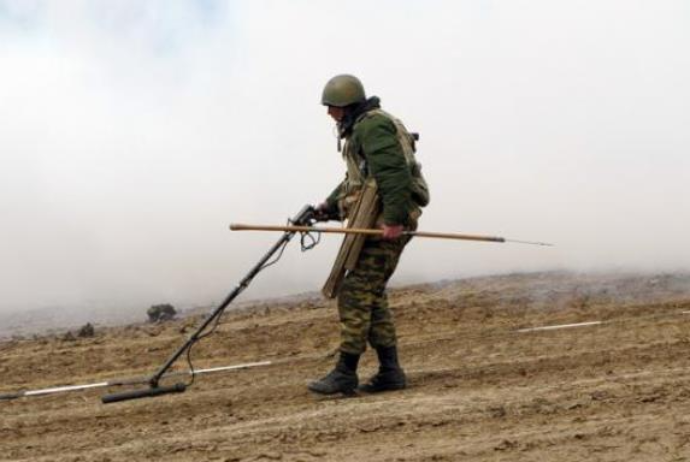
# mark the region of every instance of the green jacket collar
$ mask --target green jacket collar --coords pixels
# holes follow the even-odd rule
[[[338,126],[340,138],[346,138],[350,136],[355,125],[365,113],[375,109],[380,109],[380,98],[376,96],[373,96],[361,103],[355,105],[347,110],[345,116]]]

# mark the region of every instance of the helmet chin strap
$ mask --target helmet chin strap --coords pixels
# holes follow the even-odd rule
[[[344,113],[342,119],[336,123],[337,139],[337,146],[338,152],[342,152],[342,139],[346,131],[350,130],[354,122],[355,113],[353,105],[351,105],[344,108]]]
[[[337,151],[340,153],[342,151],[341,134],[341,125],[338,121],[336,123],[333,130],[337,140]]]

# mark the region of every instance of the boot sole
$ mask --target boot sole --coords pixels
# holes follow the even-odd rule
[[[403,390],[407,388],[407,384],[403,384],[399,385],[393,385],[381,387],[367,387],[366,385],[358,387],[358,391],[369,394],[381,393],[385,392],[398,391]]]
[[[358,389],[339,390],[332,392],[325,392],[320,390],[316,390],[308,387],[309,391],[315,394],[322,396],[334,396],[341,395],[345,397],[354,397],[358,396]]]
[[[325,396],[328,396],[340,394],[348,396],[356,395],[358,389],[356,385],[352,388],[342,389],[330,391],[326,391],[307,385],[307,389],[313,393]]]

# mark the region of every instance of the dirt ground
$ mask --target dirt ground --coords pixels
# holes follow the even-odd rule
[[[310,395],[305,384],[330,370],[339,338],[334,304],[313,297],[297,302],[271,302],[225,314],[216,333],[194,348],[195,367],[210,367],[271,360],[273,365],[196,377],[196,383],[185,393],[104,405],[99,400],[103,393],[124,390],[119,387],[0,401],[0,460],[45,461],[357,461],[690,461],[690,276],[686,274],[635,275],[540,273],[480,278],[400,288],[390,293],[399,330],[401,355],[412,386],[404,391],[369,396],[324,398]],[[0,342],[0,393],[137,376],[153,372],[189,333],[199,319],[189,318],[168,323],[96,329],[96,337],[72,339],[57,335]],[[520,331],[527,328],[594,321],[602,324],[552,330]],[[364,379],[375,371],[374,354],[367,352],[361,370]]]

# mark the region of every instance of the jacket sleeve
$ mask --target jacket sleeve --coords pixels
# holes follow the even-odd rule
[[[339,183],[326,199],[327,210],[325,211],[330,218],[335,220],[340,219],[340,215],[338,203],[338,199],[345,180]]]
[[[386,225],[403,225],[407,223],[411,204],[412,177],[403,152],[397,137],[396,127],[393,122],[386,118],[375,116],[362,121],[359,127],[361,148],[367,162],[368,169],[375,179],[377,183],[383,207],[383,217]]]

